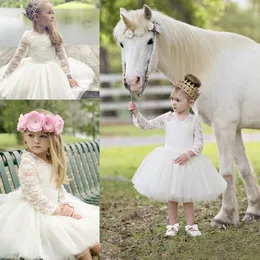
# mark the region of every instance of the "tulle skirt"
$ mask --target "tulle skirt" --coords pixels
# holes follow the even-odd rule
[[[182,202],[195,202],[216,200],[217,196],[224,192],[226,188],[226,182],[218,172],[206,156],[199,154],[193,157],[182,166],[181,166],[173,161],[181,154],[175,150],[162,147],[157,147],[149,154],[148,154],[139,167],[132,179],[134,186],[139,193],[149,198],[163,202],[171,201]]]
[[[17,68],[3,79],[0,79],[0,98],[3,99],[80,99],[84,92],[90,88],[95,75],[93,71],[89,66],[82,62],[71,58],[68,59],[72,76],[79,83],[79,87],[75,88],[71,88],[66,76],[60,65],[58,60],[52,60],[44,62],[38,62],[32,61],[30,57],[23,59]],[[0,70],[0,78],[2,78],[7,66],[3,66]]]
[[[85,250],[98,244],[99,242],[99,207],[87,204],[70,195],[71,202],[76,213],[80,214],[83,218],[79,220],[69,217],[48,215],[40,213],[28,202],[21,198],[21,191],[17,190],[4,196],[0,201],[0,225],[0,259],[6,258],[11,259],[20,259],[20,258],[36,260],[36,259],[51,260],[74,260],[76,256],[82,254]]]

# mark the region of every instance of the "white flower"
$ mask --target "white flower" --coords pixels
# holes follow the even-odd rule
[[[128,29],[127,31],[126,29],[125,36],[131,39],[131,37],[132,39],[134,35],[133,31],[132,31]]]

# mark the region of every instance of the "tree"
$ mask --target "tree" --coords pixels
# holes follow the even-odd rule
[[[224,0],[174,0],[176,1],[170,0],[145,0],[138,0],[134,1],[130,0],[103,0],[101,3],[101,17],[100,21],[101,35],[101,44],[104,48],[108,44],[113,44],[113,39],[112,35],[113,29],[120,18],[119,12],[119,8],[123,7],[128,10],[141,8],[145,3],[155,10],[158,10],[170,16],[187,23],[205,28],[209,27],[212,23],[216,21],[223,15],[224,9]]]
[[[91,135],[93,140],[94,140],[99,136],[100,110],[100,103],[101,102],[97,101],[88,102],[90,101],[83,103],[82,102],[82,107],[83,111],[87,111],[88,113],[88,123],[86,124],[82,127],[82,131],[86,132],[89,135]]]
[[[89,124],[94,123],[88,119],[92,116],[94,110],[91,106],[92,102],[90,102],[87,100],[71,100],[69,101],[57,100],[2,100],[0,101],[1,113],[1,120],[3,123],[3,127],[6,132],[11,134],[15,134],[17,139],[17,143],[22,143],[21,133],[17,131],[17,125],[20,114],[24,114],[39,108],[47,110],[55,114],[59,114],[63,118],[65,122],[64,127],[64,133],[70,127],[78,131],[85,131]],[[98,130],[96,119],[90,135],[94,136],[98,136]],[[95,109],[95,111],[98,111],[98,105],[96,101],[95,105],[92,105]],[[74,120],[70,121],[72,117]],[[93,133],[93,129],[95,130]]]
[[[252,0],[248,2],[248,8],[241,8],[236,2],[228,1],[225,10],[224,14],[219,21],[214,24],[214,27],[220,30],[228,31],[240,34],[251,38],[258,42],[260,41],[259,20],[260,6],[260,2]]]

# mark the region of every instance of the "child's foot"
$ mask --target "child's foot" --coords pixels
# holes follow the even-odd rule
[[[187,233],[187,234],[193,237],[201,236],[202,235],[198,228],[198,225],[196,224],[192,225],[187,225],[186,224],[185,229]]]
[[[171,237],[175,236],[178,232],[179,228],[179,224],[177,223],[173,225],[167,225],[167,229],[165,235],[165,237]]]

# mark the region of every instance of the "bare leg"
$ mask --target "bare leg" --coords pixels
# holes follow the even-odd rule
[[[235,160],[238,170],[243,180],[248,200],[248,207],[245,215],[243,219],[245,221],[249,221],[255,219],[260,218],[260,193],[254,171],[247,157],[243,141],[242,139],[241,130],[238,130],[236,135],[236,139]]]
[[[193,202],[188,202],[190,203],[183,203],[184,210],[184,214],[186,221],[187,225],[193,225],[194,223],[194,206]]]
[[[174,201],[168,201],[168,213],[170,225],[173,225],[177,223],[178,219],[178,203]]]
[[[234,174],[233,163],[234,156],[236,125],[231,122],[226,124],[226,126],[219,126],[217,127],[213,125],[213,129],[217,140],[217,142],[219,157],[220,172],[227,183],[227,188],[223,195],[222,205],[220,210],[218,214],[214,218],[212,221],[212,225],[215,226],[220,227],[224,224],[233,224],[235,225],[239,223],[238,206],[236,195],[236,191]]]
[[[85,251],[83,256],[80,257],[79,260],[93,260],[93,259],[91,255],[90,250],[89,249]]]

